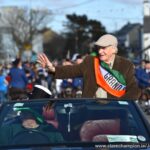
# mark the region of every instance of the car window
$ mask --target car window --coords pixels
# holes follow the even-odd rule
[[[98,142],[103,143],[114,143],[118,142],[125,143],[136,143],[149,142],[150,140],[149,131],[145,125],[143,118],[141,118],[140,112],[137,108],[135,102],[129,101],[107,101],[92,99],[64,100],[61,99],[56,101],[52,100],[39,100],[19,102],[7,103],[2,108],[0,119],[0,127],[1,133],[0,142],[0,146],[6,146],[13,145],[52,144],[56,145],[66,143],[64,144],[73,143],[86,143],[90,144]],[[23,121],[25,122],[23,125]]]

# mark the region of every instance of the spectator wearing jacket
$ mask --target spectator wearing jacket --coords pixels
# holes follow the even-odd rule
[[[9,95],[11,100],[24,99],[26,96],[26,87],[28,83],[28,79],[24,70],[22,67],[22,63],[20,58],[18,58],[13,62],[13,66],[10,70],[10,77],[11,79],[9,87]]]

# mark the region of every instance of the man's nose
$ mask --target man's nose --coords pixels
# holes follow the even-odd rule
[[[103,50],[105,49],[101,48],[99,49],[99,53],[101,53],[105,51]]]

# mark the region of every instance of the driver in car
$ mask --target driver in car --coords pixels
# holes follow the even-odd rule
[[[40,139],[38,142],[38,134],[43,135],[48,139],[48,143],[46,144],[51,143],[63,142],[64,141],[62,135],[58,132],[59,131],[50,124],[45,123],[39,116],[37,116],[31,112],[29,111],[22,111],[20,115],[21,121],[21,123],[9,125],[4,125],[6,126],[1,127],[0,132],[1,136],[0,137],[0,145],[6,145],[11,143],[12,144],[32,144],[32,140],[35,145],[35,143],[37,144],[41,142]],[[27,133],[29,133],[28,138],[26,135],[25,137],[21,139],[20,137],[23,137],[23,133],[25,135]],[[32,133],[36,133],[35,135],[36,137],[29,135]],[[37,140],[35,141],[34,142],[34,137]],[[32,139],[29,138],[32,136]],[[23,141],[20,140],[24,139],[23,140]],[[30,143],[27,142],[31,141],[30,142]]]

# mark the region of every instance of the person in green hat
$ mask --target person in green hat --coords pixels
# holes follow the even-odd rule
[[[59,143],[64,141],[63,137],[59,131],[54,127],[50,124],[45,123],[42,117],[32,111],[28,110],[22,110],[20,114],[20,123],[16,123],[3,126],[0,129],[1,136],[0,137],[0,146],[16,145],[25,144],[40,144]]]

